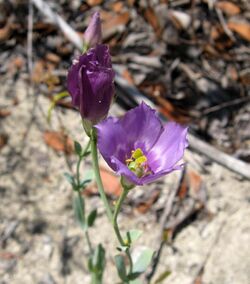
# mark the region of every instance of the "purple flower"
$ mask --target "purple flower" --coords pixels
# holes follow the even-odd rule
[[[184,127],[174,122],[168,122],[164,127],[155,112],[143,102],[141,105],[127,112],[123,118],[116,118],[110,117],[96,125],[98,137],[98,147],[102,155],[110,167],[119,174],[124,177],[133,184],[140,185],[146,184],[152,182],[162,176],[181,168],[177,163],[182,159],[185,149],[188,145],[187,140],[187,127]]]
[[[107,45],[98,45],[94,48],[91,48],[88,52],[80,56],[78,60],[74,62],[69,71],[67,80],[68,90],[72,98],[72,104],[80,111],[82,118],[89,121],[93,124],[95,124],[107,116],[114,93],[114,72],[111,63],[111,59]]]
[[[88,50],[89,47],[94,47],[98,44],[100,44],[102,40],[102,36],[101,25],[100,16],[99,12],[96,12],[92,15],[91,20],[84,34],[84,42]]]

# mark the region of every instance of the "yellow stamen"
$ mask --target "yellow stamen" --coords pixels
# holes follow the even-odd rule
[[[137,150],[132,150],[131,153],[131,157],[125,160],[126,163],[129,169],[133,172],[139,177],[140,177],[150,174],[148,173],[147,158],[143,152],[140,148],[135,149]]]

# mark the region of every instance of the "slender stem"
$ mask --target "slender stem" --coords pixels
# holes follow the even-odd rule
[[[83,158],[82,156],[79,156],[78,159],[76,173],[76,177],[78,190],[79,192],[80,188],[79,190],[80,183],[80,165]]]
[[[80,185],[80,165],[82,161],[90,146],[90,140],[89,140],[84,150],[83,151],[83,152],[79,157],[77,164],[76,174],[77,184],[78,188]]]
[[[78,159],[76,171],[77,191],[77,195],[80,202],[82,205],[83,200],[81,195],[80,186],[80,166],[83,159],[90,146],[90,140],[89,140],[85,148],[80,156],[78,156]],[[86,238],[89,251],[90,255],[91,254],[93,253],[93,249],[91,244],[89,234],[87,229],[84,229],[85,238]],[[84,210],[84,208],[81,209]],[[84,213],[83,211],[82,213]]]
[[[103,186],[99,168],[98,160],[97,151],[96,139],[94,131],[92,131],[91,140],[91,148],[93,165],[97,184],[100,195],[103,202],[105,206],[108,217],[113,226],[116,235],[119,242],[121,246],[126,246],[126,245],[121,235],[117,222],[117,218],[121,208],[123,202],[127,195],[129,191],[129,188],[123,187],[123,191],[118,200],[115,208],[114,215],[113,214],[108,202]],[[131,255],[128,247],[126,250],[126,254],[128,258],[129,262],[129,273],[132,273],[133,268],[133,264]]]
[[[94,133],[92,133],[91,138],[91,147],[92,159],[95,176],[98,189],[102,200],[104,204],[109,221],[112,223],[113,218],[112,215],[113,215],[108,200],[106,196],[101,178],[100,173],[98,159],[97,151],[96,138],[94,135]]]
[[[117,218],[120,212],[123,202],[127,195],[129,191],[130,190],[124,187],[122,193],[119,198],[116,204],[113,219],[113,226],[117,237],[119,241],[120,245],[124,246],[126,245],[120,233],[120,231],[117,222]],[[129,274],[132,273],[133,268],[133,264],[131,255],[128,247],[125,251],[129,261]]]
[[[91,282],[91,284],[102,284],[102,276],[101,278],[98,274],[97,276],[97,273],[92,273]]]
[[[88,228],[83,228],[82,226],[82,229],[84,233],[87,243],[89,252],[89,254],[93,254],[93,250],[90,240],[88,230]],[[81,212],[83,219],[84,217],[85,223],[86,221],[85,219],[84,206],[85,208],[84,203],[84,199],[82,198],[80,190],[78,188],[77,193],[77,198],[78,198],[81,205],[81,211],[83,212]]]
[[[85,237],[87,241],[88,246],[90,254],[93,254],[93,249],[91,244],[89,235],[88,230],[85,230],[84,233],[85,233]]]
[[[123,239],[120,233],[119,228],[117,223],[117,219],[118,215],[120,212],[122,204],[128,193],[128,191],[124,189],[118,200],[116,204],[113,218],[113,222],[112,223],[116,234],[120,244],[123,246],[127,245],[125,244]]]

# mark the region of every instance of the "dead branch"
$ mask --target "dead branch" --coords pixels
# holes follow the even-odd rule
[[[62,17],[52,11],[52,10],[47,3],[42,0],[31,0],[38,10],[44,15],[49,18],[50,21],[59,27],[64,34],[68,39],[71,42],[79,49],[82,50],[83,45],[83,41],[76,31],[71,28],[65,21]]]
[[[203,154],[208,157],[212,160],[222,165],[232,171],[248,179],[250,179],[250,165],[242,161],[222,152],[205,142],[192,135],[189,135],[189,144],[191,149],[202,154]]]

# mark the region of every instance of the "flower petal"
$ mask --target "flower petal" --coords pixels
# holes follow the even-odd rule
[[[147,156],[150,168],[155,173],[165,171],[171,171],[174,167],[178,161],[180,161],[183,156],[185,148],[188,146],[186,135],[187,137],[187,127],[184,127],[174,122],[168,122],[165,126],[163,132],[154,146]]]
[[[86,53],[80,56],[76,63],[72,65],[69,71],[67,80],[69,93],[72,95],[72,104],[80,110],[82,118],[91,121],[92,124],[95,124],[107,115],[114,93],[114,78],[115,74],[112,69],[111,60],[108,47],[105,45],[99,45],[91,49]]]
[[[146,176],[142,178],[141,179],[141,184],[146,184],[151,183],[167,174],[171,173],[172,171],[179,170],[183,168],[183,165],[177,165],[169,169],[157,172],[153,174]]]
[[[127,148],[126,134],[119,121],[120,120],[116,118],[110,117],[98,124],[94,127],[97,129],[98,145],[99,150],[102,155],[111,168],[115,171],[117,170],[117,166],[112,161],[112,157],[116,156],[115,157],[122,162],[125,163],[126,158]]]
[[[132,183],[138,185],[142,185],[142,178],[138,178],[132,171],[130,171],[126,164],[123,163],[115,157],[113,157],[115,156],[111,157],[111,162],[116,166],[116,170],[115,170],[117,173],[118,174],[125,177]]]
[[[91,20],[84,34],[84,37],[83,37],[86,44],[90,47],[95,47],[96,45],[101,43],[102,39],[101,22],[100,17],[100,13],[98,12],[96,12],[92,15]]]
[[[80,95],[79,97],[80,91],[78,82],[79,74],[79,70],[81,66],[79,65],[79,61],[71,66],[68,73],[67,82],[67,86],[68,90],[72,97],[72,105],[76,107],[80,104]]]
[[[108,72],[101,70],[103,71],[86,72],[82,72],[80,83],[80,96],[81,100],[80,107],[81,105],[80,111],[82,115],[88,119],[93,122],[97,121],[101,119],[107,115],[114,93],[113,78],[113,72]]]
[[[129,149],[127,150],[134,150],[138,148],[141,148],[143,152],[147,153],[156,142],[163,131],[163,127],[160,120],[156,114],[155,115],[155,111],[148,106],[144,102],[137,107],[127,112],[125,116],[121,120],[121,124],[123,129],[127,136],[126,140],[128,141]]]

